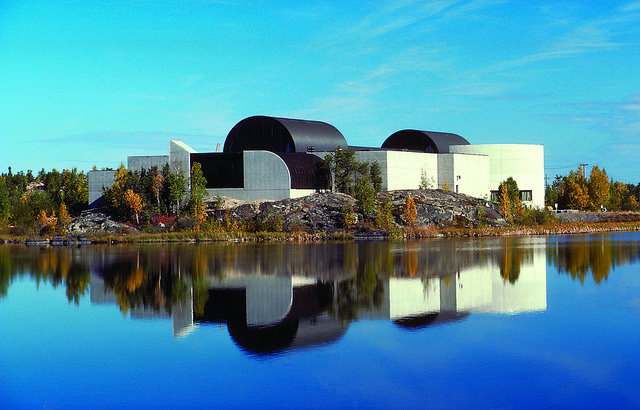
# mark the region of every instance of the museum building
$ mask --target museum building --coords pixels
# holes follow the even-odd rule
[[[261,116],[251,116],[237,123],[228,134],[222,152],[198,153],[180,140],[170,140],[168,155],[128,157],[127,168],[133,171],[169,164],[182,170],[187,176],[193,162],[199,162],[207,182],[207,192],[212,196],[219,195],[241,200],[277,200],[304,196],[326,189],[330,177],[322,172],[320,165],[324,156],[339,148],[348,148],[355,151],[357,161],[376,162],[380,165],[383,191],[417,189],[424,177],[436,188],[448,187],[452,191],[479,198],[496,199],[499,184],[511,176],[517,181],[523,203],[537,207],[544,207],[544,154],[542,145],[518,144],[489,144],[473,145],[457,134],[406,129],[394,133],[386,139],[380,148],[349,146],[345,138],[339,130],[326,122]],[[115,171],[90,171],[88,175],[89,183],[89,203],[91,207],[99,206],[103,190],[113,184]]]

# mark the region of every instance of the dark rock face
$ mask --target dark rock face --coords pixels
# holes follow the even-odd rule
[[[356,210],[356,200],[349,195],[329,192],[330,193],[317,193],[306,197],[276,201],[247,203],[228,210],[211,210],[210,214],[218,220],[223,220],[228,212],[238,222],[249,220],[264,221],[270,218],[280,218],[284,230],[300,230],[310,232],[333,232],[343,228],[343,216],[346,209]],[[407,196],[412,196],[416,205],[417,215],[416,221],[418,226],[463,226],[467,227],[490,226],[506,226],[507,224],[496,205],[487,201],[465,195],[437,190],[408,190],[379,193],[376,199],[381,202],[390,201],[395,222],[399,226],[406,224],[403,214]],[[356,214],[358,220],[362,220],[362,215]]]

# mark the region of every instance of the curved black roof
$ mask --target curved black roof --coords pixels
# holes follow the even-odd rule
[[[346,139],[336,128],[326,122],[271,117],[265,116],[252,116],[241,121],[232,128],[225,141],[224,152],[239,152],[247,150],[266,150],[274,152],[283,152],[332,151],[339,147],[347,148]]]
[[[304,153],[276,153],[285,163],[289,171],[291,179],[291,189],[327,189],[330,185],[330,176],[329,172],[321,167],[322,160],[316,155]]]
[[[396,132],[387,138],[382,145],[382,148],[389,149],[398,149],[436,153],[449,153],[449,145],[469,145],[469,142],[464,138],[456,134],[448,133],[425,131],[407,129]]]

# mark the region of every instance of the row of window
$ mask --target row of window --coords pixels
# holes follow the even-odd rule
[[[519,191],[519,199],[522,201],[532,201],[532,190],[523,190]],[[496,202],[500,201],[499,200],[499,191],[495,190],[491,190],[491,201]]]

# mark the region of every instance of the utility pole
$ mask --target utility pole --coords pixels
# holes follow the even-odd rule
[[[586,166],[589,164],[585,163],[581,163],[580,166],[582,171],[582,175],[586,180]]]

